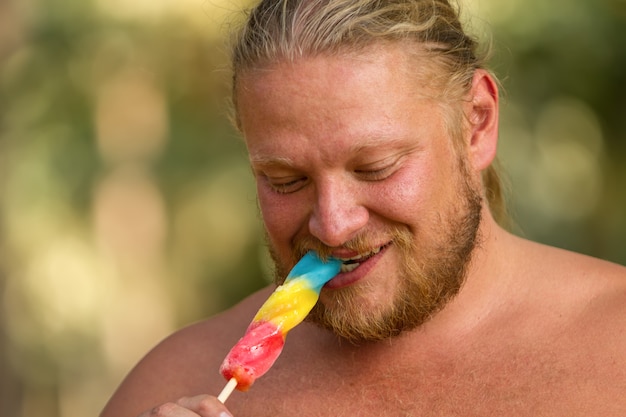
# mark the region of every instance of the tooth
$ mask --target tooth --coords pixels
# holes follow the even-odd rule
[[[360,254],[350,258],[341,258],[342,261],[353,261],[361,259],[367,257],[375,255],[375,254],[379,253],[382,248],[383,247],[379,247],[365,254]]]
[[[352,264],[342,264],[341,267],[340,271],[343,272],[350,272],[357,268],[360,264],[358,263],[354,263]]]

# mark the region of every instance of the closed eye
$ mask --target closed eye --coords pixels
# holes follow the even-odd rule
[[[293,193],[299,190],[305,186],[308,181],[308,177],[295,177],[275,178],[266,176],[265,180],[269,187],[274,191],[280,194],[286,194]]]
[[[402,167],[406,157],[409,153],[405,151],[395,154],[393,154],[384,158],[368,163],[357,165],[353,168],[353,174],[363,181],[381,181],[390,177]]]
[[[367,181],[379,181],[385,179],[390,176],[393,172],[392,167],[384,167],[386,168],[371,170],[354,170],[355,174],[361,179]]]
[[[404,155],[393,155],[392,157],[386,158],[377,162],[360,166],[353,169],[354,174],[360,179],[366,181],[381,181],[391,176],[401,168]]]

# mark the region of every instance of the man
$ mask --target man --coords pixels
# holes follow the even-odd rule
[[[342,272],[325,286],[309,321],[292,330],[277,364],[245,393],[236,393],[223,405],[214,397],[225,383],[217,373],[220,363],[273,288],[257,293],[226,313],[182,330],[163,342],[130,373],[103,412],[102,417],[159,416],[611,416],[626,415],[626,267],[530,242],[508,233],[502,226],[502,197],[494,167],[498,128],[498,90],[474,42],[463,32],[455,9],[445,0],[264,0],[251,14],[233,49],[233,93],[236,122],[247,144],[251,165],[257,181],[258,198],[279,283],[307,249],[345,260]]]

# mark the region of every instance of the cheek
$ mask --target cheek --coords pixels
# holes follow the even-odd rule
[[[437,218],[449,203],[450,195],[450,173],[443,174],[437,164],[421,164],[405,171],[396,176],[393,181],[382,184],[372,189],[370,195],[370,209],[380,216],[401,224],[407,225],[411,230],[415,231],[423,227],[424,222],[428,223]]]
[[[282,245],[287,244],[300,229],[306,214],[293,199],[288,196],[280,195],[268,190],[257,189],[260,210],[266,230],[271,240],[274,245]]]
[[[411,223],[419,213],[423,210],[424,204],[428,190],[424,187],[429,181],[424,177],[424,173],[416,171],[410,171],[397,176],[394,181],[375,188],[371,194],[375,202],[376,211],[388,218],[401,223]]]
[[[423,198],[421,194],[423,190],[418,187],[407,186],[397,189],[389,190],[383,202],[384,205],[378,206],[385,210],[385,216],[397,222],[408,225],[412,228],[417,223],[424,208]]]

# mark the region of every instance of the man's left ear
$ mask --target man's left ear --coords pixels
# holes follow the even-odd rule
[[[486,70],[478,69],[475,73],[473,80],[471,94],[471,101],[468,105],[468,117],[470,124],[469,128],[471,133],[469,145],[469,158],[473,168],[477,170],[481,171],[488,167],[494,159],[496,155],[498,135],[498,121],[499,109],[498,88],[494,79]]]

